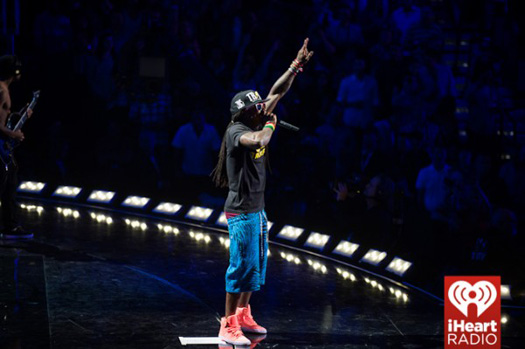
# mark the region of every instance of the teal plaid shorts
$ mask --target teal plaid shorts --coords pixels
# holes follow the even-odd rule
[[[226,291],[230,293],[238,293],[243,292],[258,291],[265,281],[267,261],[268,239],[267,219],[265,211],[263,210],[258,212],[245,214],[240,214],[228,219],[228,225],[230,241],[230,263],[226,273]]]

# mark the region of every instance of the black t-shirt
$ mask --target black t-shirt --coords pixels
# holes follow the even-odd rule
[[[266,179],[266,173],[265,158],[267,149],[264,147],[254,150],[240,144],[240,139],[243,134],[249,132],[253,132],[252,129],[240,122],[236,122],[227,130],[226,137],[226,166],[229,185],[229,191],[225,206],[225,211],[233,213],[250,213],[257,212],[264,209],[264,194]]]

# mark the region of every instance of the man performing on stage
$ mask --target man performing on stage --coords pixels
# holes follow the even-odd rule
[[[226,274],[226,295],[225,316],[221,320],[219,337],[226,342],[236,345],[250,345],[250,340],[244,336],[243,332],[266,334],[266,329],[256,323],[252,316],[249,301],[253,291],[258,291],[265,281],[268,239],[267,232],[267,220],[264,208],[264,194],[266,179],[267,146],[277,125],[277,118],[272,112],[278,102],[288,91],[296,76],[313,55],[313,51],[308,51],[306,38],[295,59],[287,70],[273,85],[266,99],[262,100],[257,91],[248,90],[237,93],[232,100],[230,109],[232,118],[223,138],[218,163],[212,175],[216,186],[230,188],[225,205],[225,212],[228,222],[230,241],[230,264]]]
[[[0,233],[0,238],[5,239],[23,239],[32,238],[34,234],[24,231],[17,221],[17,211],[18,207],[16,201],[17,176],[18,166],[13,154],[10,159],[0,161],[0,198],[2,213],[2,219],[4,227]],[[9,91],[9,87],[12,82],[18,81],[21,77],[21,64],[17,57],[9,55],[0,57],[0,137],[6,141],[12,139],[20,142],[24,140],[24,135],[20,130],[14,131],[10,130],[6,125],[9,116],[11,112],[11,100]],[[32,109],[26,110],[29,118],[32,113]]]

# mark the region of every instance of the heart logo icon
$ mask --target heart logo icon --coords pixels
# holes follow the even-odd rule
[[[494,285],[487,281],[480,281],[472,286],[469,282],[463,281],[458,281],[451,285],[448,291],[448,296],[451,303],[468,318],[468,306],[471,304],[477,304],[477,316],[480,316],[493,304],[497,297],[497,291]]]

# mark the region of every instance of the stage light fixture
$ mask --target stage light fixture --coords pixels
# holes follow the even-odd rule
[[[512,300],[511,293],[511,285],[501,285],[500,291],[501,295],[501,299],[510,300]]]
[[[222,212],[218,219],[217,218],[216,225],[226,227],[228,226],[228,224],[226,216],[224,212]]]
[[[41,193],[44,188],[47,184],[42,182],[26,181],[22,181],[17,190],[20,192],[34,193],[36,194]]]
[[[305,246],[315,248],[321,250],[322,250],[329,240],[331,236],[315,232],[311,232],[305,244]]]
[[[213,210],[209,208],[207,208],[196,206],[192,206],[189,211],[186,215],[186,218],[190,218],[195,220],[204,221],[202,222],[207,221],[213,212]]]
[[[352,256],[359,247],[361,245],[347,241],[341,241],[333,251],[332,253],[341,255],[347,257],[352,257]]]
[[[304,229],[295,227],[289,225],[285,225],[278,234],[277,237],[292,241],[296,241],[301,235],[304,231]]]
[[[412,265],[412,263],[404,260],[398,257],[395,257],[390,263],[387,267],[386,270],[399,276],[403,276],[406,272]]]
[[[114,197],[115,193],[116,192],[99,190],[94,190],[90,195],[87,201],[91,202],[106,203],[110,203]]]
[[[174,215],[182,208],[182,205],[181,205],[174,203],[166,202],[162,202],[152,211],[159,213]]]
[[[76,198],[79,194],[81,192],[82,188],[73,186],[59,186],[52,195],[55,196],[71,198]]]
[[[376,266],[387,256],[387,252],[379,251],[374,249],[370,249],[361,260],[361,262],[365,262],[370,264]]]
[[[124,206],[138,208],[143,208],[147,205],[150,200],[150,199],[146,197],[134,196],[128,196],[122,203],[121,205]]]

